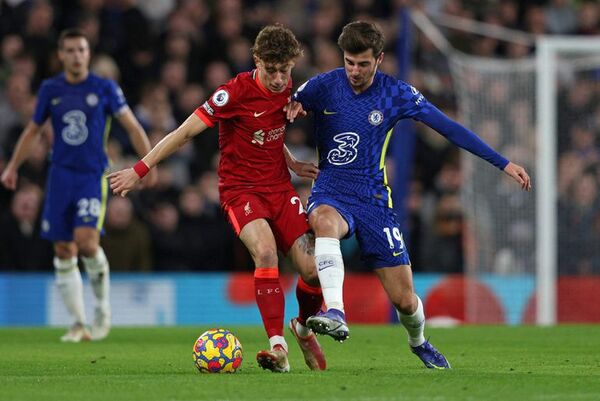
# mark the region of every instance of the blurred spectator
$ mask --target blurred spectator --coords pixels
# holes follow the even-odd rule
[[[52,244],[40,237],[40,229],[39,218],[42,199],[42,191],[37,185],[25,184],[18,189],[12,200],[10,210],[6,210],[0,214],[0,264],[0,270],[24,271],[49,270],[52,266],[53,251]]]
[[[54,50],[55,33],[67,27],[78,26],[88,34],[95,54],[92,69],[99,75],[120,81],[131,105],[155,144],[204,103],[207,94],[239,72],[253,67],[249,41],[264,24],[280,22],[289,27],[302,39],[305,56],[297,61],[293,79],[295,89],[313,74],[339,66],[339,50],[335,44],[341,27],[351,18],[377,19],[387,35],[389,43],[381,70],[394,74],[398,64],[392,50],[398,29],[395,11],[407,1],[341,0],[218,1],[196,0],[82,0],[63,2],[13,0],[2,2],[0,17],[0,170],[30,114],[34,99],[32,93],[50,73],[60,68]],[[216,170],[219,158],[217,129],[210,129],[178,152],[171,162],[158,168],[160,182],[156,188],[131,197],[135,207],[130,214],[151,222],[154,243],[161,258],[154,266],[171,269],[243,269],[253,266],[244,246],[233,237],[219,207]],[[600,130],[600,87],[595,73],[582,74],[568,70],[569,79],[559,87],[559,144],[558,189],[561,206],[559,219],[569,221],[584,209],[572,198],[575,188],[591,186],[585,176],[600,172],[598,141]],[[432,14],[445,13],[536,34],[548,33],[594,35],[600,34],[600,8],[596,1],[550,0],[541,2],[505,1],[428,0],[414,4]],[[443,138],[419,124],[414,169],[413,193],[408,201],[411,217],[409,246],[416,269],[420,269],[421,254],[426,250],[422,242],[430,227],[450,227],[437,219],[438,202],[457,193],[472,165]],[[497,118],[468,121],[468,125],[492,145],[504,151],[507,144],[516,144],[530,154],[535,152],[534,103],[522,96],[531,83],[502,80],[474,72],[458,78],[470,93],[489,93]],[[438,99],[452,118],[456,94],[446,57],[425,36],[415,30],[413,71],[409,80],[430,99]],[[523,58],[531,55],[532,48],[445,28],[444,32],[457,49],[487,57]],[[309,161],[315,157],[310,118],[289,126],[286,142],[297,158]],[[53,138],[48,129],[22,170],[24,183],[44,184],[47,165],[45,153]],[[132,148],[117,125],[113,124],[107,145],[114,167],[131,165]],[[517,212],[524,199],[507,195],[502,181],[480,198],[484,209],[501,205]],[[484,266],[519,265],[523,256],[497,249],[498,260],[479,261]],[[198,238],[193,255],[184,249],[179,261],[175,241],[183,231],[185,238]],[[593,254],[572,271],[593,271],[600,255]],[[514,221],[509,224],[510,234],[524,240],[529,229]],[[579,253],[576,242],[561,243],[561,257]],[[0,210],[7,216],[10,199],[6,193],[0,193]],[[496,234],[490,229],[489,238],[478,239],[478,245],[494,247]],[[307,192],[304,182],[291,175],[301,194]],[[347,240],[346,253],[362,268],[352,251],[352,242]],[[489,213],[482,212],[482,225],[494,225]],[[479,116],[481,104],[475,104],[469,114]],[[600,229],[599,221],[590,230],[594,239]],[[167,232],[164,238],[156,233]]]
[[[596,175],[591,172],[587,172],[575,182],[570,190],[572,196],[559,202],[559,212],[558,233],[560,246],[558,250],[559,256],[559,272],[563,274],[581,274],[600,273],[600,252],[598,245],[600,238],[599,224],[600,220],[600,211],[598,201],[598,183]]]
[[[585,0],[581,2],[579,7],[578,18],[578,27],[575,33],[582,35],[598,35],[600,32],[600,11],[597,2],[592,0]]]
[[[549,32],[553,34],[571,34],[575,32],[577,25],[577,13],[570,0],[550,0],[545,8],[545,18]]]
[[[464,231],[463,214],[459,197],[454,194],[446,194],[441,196],[436,208],[432,229],[428,231],[423,241],[423,251],[421,254],[422,258],[420,271],[451,273],[463,273],[464,263],[463,241]]]
[[[234,259],[231,251],[234,244],[235,234],[221,214],[212,215],[205,210],[205,200],[201,195],[198,187],[189,186],[184,188],[179,199],[180,217],[180,225],[185,237],[190,239],[187,252],[188,260],[187,265],[194,270],[213,270],[230,269],[234,267]]]
[[[154,265],[156,269],[165,271],[172,270],[187,270],[190,268],[188,254],[189,248],[194,245],[180,228],[179,223],[179,213],[173,204],[166,202],[160,202],[153,205],[150,215],[150,228],[152,240],[152,245]]]
[[[31,87],[31,82],[30,78],[23,74],[18,74],[14,73],[9,77],[3,92],[0,96],[0,145],[7,149],[10,144],[6,143],[9,135],[9,130],[11,130],[16,126],[21,126],[25,120],[24,112],[28,104],[28,101],[32,98]]]
[[[133,207],[131,201],[127,198],[117,196],[111,198],[108,204],[105,225],[105,235],[101,238],[101,243],[110,264],[112,271],[143,271],[147,272],[152,270],[153,266],[150,234],[146,226],[139,221],[134,215]]]

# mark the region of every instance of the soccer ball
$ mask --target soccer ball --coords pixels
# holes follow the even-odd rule
[[[242,346],[238,339],[230,332],[224,329],[210,329],[199,336],[194,345],[192,354],[195,365],[201,373],[234,373],[240,366],[242,362]]]

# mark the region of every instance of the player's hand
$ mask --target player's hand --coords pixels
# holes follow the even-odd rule
[[[295,161],[294,165],[290,167],[295,174],[300,177],[307,178],[314,180],[316,179],[319,172],[318,167],[312,163],[308,162],[299,161]]]
[[[2,173],[1,178],[0,176],[0,181],[4,187],[10,190],[15,190],[16,188],[17,181],[18,177],[18,174],[16,170],[8,165]]]
[[[133,189],[140,180],[138,175],[133,168],[126,169],[111,173],[106,177],[109,179],[110,187],[114,194],[119,195],[123,197],[132,189]]]
[[[150,170],[146,176],[141,180],[141,187],[144,188],[148,188],[152,187],[156,184],[158,175],[157,173],[157,169],[150,169]]]
[[[503,171],[508,175],[518,182],[522,189],[528,191],[531,189],[531,180],[529,176],[524,168],[514,163],[511,162],[510,161]]]
[[[283,109],[286,113],[286,117],[289,122],[293,122],[296,117],[303,117],[307,115],[307,112],[303,109],[302,104],[296,101],[291,101],[291,102],[285,105]]]

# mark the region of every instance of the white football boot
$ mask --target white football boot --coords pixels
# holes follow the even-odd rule
[[[90,332],[88,330],[82,323],[74,323],[69,329],[61,338],[61,342],[66,342],[77,343],[81,341],[89,341],[91,338]]]
[[[91,340],[96,341],[101,340],[107,337],[110,331],[111,326],[110,317],[110,312],[104,311],[101,308],[97,307],[95,309],[95,315],[93,323],[91,327]]]

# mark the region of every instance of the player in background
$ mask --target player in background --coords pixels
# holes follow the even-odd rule
[[[283,335],[284,295],[279,279],[277,249],[289,255],[300,276],[296,290],[299,307],[299,317],[291,320],[290,327],[302,350],[307,364],[312,370],[324,370],[326,364],[321,348],[313,332],[305,326],[306,319],[320,311],[322,296],[314,263],[314,243],[309,234],[307,217],[299,198],[291,183],[288,165],[296,174],[315,178],[317,169],[315,165],[297,161],[284,150],[286,115],[282,108],[290,101],[292,83],[291,71],[302,51],[292,31],[280,26],[266,26],[258,33],[252,50],[256,69],[241,73],[225,84],[217,88],[210,98],[192,114],[176,129],[170,133],[133,167],[109,175],[112,192],[124,196],[152,168],[205,129],[219,123],[219,146],[221,154],[218,170],[221,205],[236,233],[249,251],[255,264],[254,281],[256,300],[270,344],[270,349],[258,352],[257,361],[262,368],[277,372],[286,372],[290,369],[287,356],[288,348]]]
[[[434,106],[415,88],[377,70],[383,59],[384,36],[375,24],[364,22],[352,22],[345,26],[337,42],[343,52],[345,66],[314,77],[300,87],[294,95],[294,101],[286,108],[290,120],[309,111],[313,112],[315,123],[315,136],[320,157],[319,172],[308,203],[309,222],[316,235],[315,255],[319,278],[327,310],[308,319],[307,323],[316,333],[327,334],[342,342],[350,335],[345,319],[342,291],[344,268],[339,241],[355,233],[361,249],[363,259],[374,269],[408,334],[408,340],[412,350],[423,362],[427,368],[449,368],[450,364],[424,337],[425,318],[422,302],[414,291],[410,261],[394,212],[384,164],[386,151],[393,128],[400,119],[409,118],[422,122],[434,129],[456,145],[486,160],[510,176],[525,190],[530,190],[530,178],[523,168],[507,160],[482,141],[477,135],[450,119]]]
[[[108,167],[108,161],[105,149],[106,139],[110,130],[111,116],[115,116],[126,130],[137,153],[142,155],[149,151],[150,144],[144,131],[129,108],[121,90],[116,83],[90,73],[89,68],[90,55],[89,42],[81,31],[74,29],[62,31],[58,43],[58,55],[63,67],[63,73],[44,81],[40,87],[34,115],[23,131],[12,156],[1,177],[2,184],[9,189],[16,190],[19,167],[28,156],[35,142],[39,140],[46,120],[50,118],[54,134],[51,163],[47,182],[42,224],[42,236],[53,242],[56,283],[64,304],[74,321],[68,332],[60,338],[65,342],[78,342],[82,340],[100,340],[108,335],[110,328],[109,279],[109,264],[99,242],[105,214],[108,190],[105,173]],[[77,261],[80,254],[96,299],[95,314],[90,333],[87,328],[84,307],[82,280]],[[155,177],[149,177],[150,184]]]

